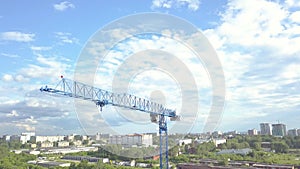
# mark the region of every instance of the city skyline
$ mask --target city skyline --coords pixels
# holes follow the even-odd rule
[[[227,131],[234,129],[240,131],[246,131],[254,126],[259,128],[259,123],[263,121],[274,123],[279,120],[290,128],[299,128],[300,94],[300,50],[298,46],[300,42],[299,34],[300,26],[300,3],[295,0],[268,1],[264,0],[247,0],[243,1],[233,0],[224,1],[220,0],[213,1],[206,0],[180,1],[160,0],[132,1],[132,4],[121,1],[92,1],[88,3],[73,1],[50,1],[36,2],[30,1],[22,2],[14,1],[1,2],[0,11],[0,56],[1,60],[0,75],[0,120],[1,124],[0,135],[9,133],[16,134],[28,131],[33,131],[52,134],[89,133],[88,127],[97,129],[101,128],[105,132],[125,133],[132,132],[157,132],[157,125],[151,124],[149,114],[137,113],[128,118],[117,109],[109,106],[103,108],[101,114],[93,103],[79,102],[69,98],[59,98],[43,94],[38,90],[45,85],[56,85],[62,75],[68,78],[72,79],[74,75],[78,58],[88,40],[99,30],[109,24],[121,18],[135,14],[157,12],[181,18],[192,24],[200,30],[213,46],[221,62],[224,75],[226,93],[224,111],[220,113],[222,117],[214,130]],[[99,68],[95,77],[95,85],[109,91],[112,87],[112,82],[116,71],[123,62],[122,57],[141,50],[154,49],[164,49],[177,55],[190,70],[197,86],[199,101],[197,117],[189,119],[192,125],[187,132],[202,133],[208,116],[213,97],[211,80],[203,62],[195,59],[193,52],[179,43],[159,35],[150,35],[125,39],[111,49],[104,66]],[[159,74],[153,70],[143,74],[139,74],[130,80],[129,92],[149,99],[158,89],[164,95],[166,104],[179,112],[182,104],[180,89],[176,81],[166,74]],[[79,106],[84,111],[83,115],[77,114]],[[177,124],[171,123],[170,129]]]
[[[240,130],[232,129],[224,131],[222,130],[217,130],[205,133],[205,132],[200,133],[195,132],[187,133],[169,133],[172,134],[205,134],[209,133],[212,135],[215,133],[222,134],[235,133],[239,134],[258,135],[269,135],[280,136],[273,133],[273,129],[274,125],[284,125],[286,130],[284,136],[287,135],[295,135],[293,132],[295,132],[300,135],[300,127],[289,128],[287,124],[281,123],[277,121],[277,123],[263,122],[262,122],[257,125],[258,127],[249,126],[249,128],[245,130]],[[86,134],[88,133],[73,133],[61,134],[59,133],[47,135],[46,133],[41,134],[37,132],[39,134],[36,134],[36,131],[26,131],[24,130],[23,132],[15,134],[10,133],[6,133],[2,135],[3,136],[10,136],[14,135],[16,136],[20,136],[24,134],[30,134],[34,133],[34,135],[41,136],[58,136],[77,135],[85,135],[89,136],[100,135],[116,135],[114,136],[123,135],[142,134],[158,134],[158,131],[150,132],[143,132],[139,133],[135,132],[123,133],[122,134],[118,133],[113,134],[111,133],[102,133],[101,131],[94,133]],[[262,129],[262,125],[264,126],[269,124],[270,128],[266,129]],[[270,132],[266,131],[261,132],[263,131],[261,130],[270,130]],[[249,131],[251,131],[251,134],[249,134]],[[253,130],[255,130],[254,134]],[[0,137],[1,138],[1,134]]]

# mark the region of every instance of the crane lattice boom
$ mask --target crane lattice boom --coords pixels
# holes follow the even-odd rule
[[[79,82],[68,79],[62,77],[61,81],[57,85],[55,88],[50,88],[47,86],[40,88],[40,91],[45,92],[52,93],[64,96],[67,96],[80,99],[92,101],[98,106],[102,109],[106,105],[110,104],[111,105],[140,111],[150,113],[151,121],[159,124],[160,144],[160,168],[163,169],[162,158],[162,133],[165,132],[166,140],[166,168],[168,168],[168,147],[167,124],[167,118],[165,117],[170,117],[171,121],[179,120],[179,116],[177,115],[175,110],[167,109],[162,105],[149,100],[138,97],[134,95],[123,93],[124,94],[119,94],[108,91],[92,86]]]

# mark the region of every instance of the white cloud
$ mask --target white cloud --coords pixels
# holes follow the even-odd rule
[[[25,121],[26,123],[35,124],[37,123],[37,119],[36,121],[33,116],[28,117],[30,118],[25,119]]]
[[[224,119],[229,121],[242,121],[248,117],[255,118],[271,119],[293,111],[298,112],[300,95],[298,86],[300,77],[300,63],[298,59],[300,49],[296,44],[300,43],[299,11],[286,9],[286,4],[273,1],[251,0],[246,0],[242,1],[236,0],[230,0],[225,9],[221,14],[221,22],[214,28],[204,31],[205,34],[215,48],[222,63],[225,75],[226,83],[226,100],[227,100]],[[300,1],[289,1],[291,7],[299,6],[295,3]],[[259,123],[258,119],[247,122]]]
[[[3,75],[2,79],[7,82],[13,81],[13,76],[8,74],[4,74],[6,75]]]
[[[40,55],[38,55],[36,59],[36,63],[34,64],[29,64],[28,67],[23,68],[19,70],[19,74],[17,75],[21,75],[19,79],[20,80],[23,78],[46,78],[50,79],[52,78],[57,79],[60,75],[65,74],[70,66],[66,63],[60,60],[64,58],[48,57],[47,57]]]
[[[186,7],[190,10],[195,11],[199,9],[200,4],[200,0],[153,0],[152,3],[152,8],[164,8],[168,9],[173,8],[179,8]]]
[[[19,55],[15,54],[1,53],[1,55],[7,57],[12,58],[16,58],[21,57]]]
[[[285,67],[280,75],[281,78],[288,80],[293,80],[298,81],[299,78],[300,80],[300,63],[295,63],[291,64],[285,66],[287,67]]]
[[[26,78],[22,75],[16,75],[15,80],[18,82],[28,82],[29,80],[30,79]]]
[[[30,46],[31,50],[36,51],[41,51],[50,50],[53,48],[49,46],[31,46],[31,48]]]
[[[35,127],[28,124],[22,124],[19,123],[15,125],[20,129],[22,130],[20,131],[24,130],[29,131],[35,131]]]
[[[195,118],[193,113],[197,113],[197,111],[191,112],[185,110],[188,109],[195,109],[201,111],[202,114],[208,114],[209,106],[200,106],[210,102],[212,97],[211,92],[211,82],[208,74],[200,60],[188,47],[176,40],[163,36],[152,35],[154,36],[140,37],[136,37],[130,38],[125,41],[118,44],[101,60],[101,65],[99,65],[98,73],[95,78],[95,85],[103,87],[107,90],[111,90],[109,87],[116,85],[113,81],[114,78],[120,78],[120,82],[116,82],[118,87],[128,85],[127,93],[131,93],[140,97],[150,99],[151,93],[154,91],[161,91],[166,98],[166,107],[174,109],[184,117],[180,123],[187,123],[191,125],[191,121],[187,122],[187,121]],[[127,117],[134,121],[145,122],[143,123],[150,122],[148,118],[135,117],[129,113],[125,113]],[[160,55],[156,55],[152,53],[143,53],[149,49],[169,53],[166,57]],[[118,71],[118,68],[125,65],[129,69],[125,71]],[[128,78],[128,75],[132,73],[132,69],[136,75],[132,75],[128,80],[122,80]],[[89,50],[95,51],[99,46],[95,46]],[[179,68],[183,65],[188,68],[187,72],[183,67]],[[196,84],[194,85],[190,79],[194,80]],[[179,67],[177,59],[181,63]],[[190,91],[185,91],[187,87]],[[95,55],[98,53],[94,52],[92,53]],[[183,94],[185,98],[181,98]],[[172,68],[168,65],[173,65]],[[192,87],[196,88],[195,91]],[[150,68],[150,70],[144,67]],[[192,104],[196,102],[198,104]],[[168,32],[167,30],[163,32]],[[178,36],[177,34],[173,36]],[[142,54],[138,52],[143,52]]]
[[[263,47],[260,51],[274,52],[270,55],[283,56],[290,56],[300,51],[299,47],[295,45],[300,43],[299,33],[300,27],[297,23],[300,21],[299,11],[290,11],[284,8],[284,4],[277,3],[273,1],[247,0],[241,1],[233,0],[228,3],[227,8],[223,14],[221,14],[222,20],[221,24],[213,31],[219,36],[219,39],[222,39],[220,46],[236,45],[246,47],[249,51],[250,48]]]
[[[79,42],[79,40],[77,38],[73,37],[71,33],[65,32],[55,32],[56,39],[57,38],[62,42],[60,43],[75,44],[73,43],[78,44]]]
[[[300,7],[300,1],[298,0],[285,0],[285,4],[286,3],[288,7]]]
[[[2,32],[0,35],[0,39],[8,41],[27,42],[35,41],[34,40],[35,34],[29,33],[25,33],[14,31],[10,31],[12,32]]]
[[[70,2],[66,1],[64,1],[58,4],[54,4],[53,6],[55,10],[60,11],[64,11],[71,8],[75,8],[75,5]]]
[[[265,43],[273,36],[278,36],[280,32],[282,32],[284,28],[281,22],[287,17],[287,13],[279,4],[272,2],[268,1],[252,0],[246,0],[244,1],[230,1],[228,8],[224,14],[222,15],[223,21],[222,25],[219,27],[219,31],[223,36],[227,37],[229,42],[236,44],[247,45],[245,46],[252,45],[263,43]]]
[[[16,110],[12,110],[11,113],[6,115],[8,117],[18,117],[19,115]]]
[[[290,16],[291,21],[296,23],[300,23],[300,11],[295,11],[297,12],[293,12]]]
[[[5,74],[4,76],[3,74],[2,80],[6,82],[10,82],[14,81],[19,82],[28,82],[29,80],[29,79],[24,77],[24,76],[19,74],[18,76],[17,74],[14,78],[14,76],[9,74]]]

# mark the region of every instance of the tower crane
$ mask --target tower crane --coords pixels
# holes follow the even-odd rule
[[[169,168],[168,157],[168,141],[167,118],[169,117],[171,121],[175,121],[179,120],[179,116],[177,115],[175,110],[167,109],[161,104],[142,98],[129,94],[125,93],[121,94],[115,93],[98,88],[79,82],[64,78],[62,75],[61,79],[54,89],[47,86],[40,88],[40,91],[45,92],[51,93],[59,95],[91,101],[95,103],[99,107],[101,111],[104,106],[109,105],[130,109],[144,112],[150,114],[151,122],[158,123],[159,127],[160,153],[160,169],[164,168],[163,161],[163,133],[165,133],[165,141],[166,147],[165,151],[166,165],[165,163],[167,169]]]

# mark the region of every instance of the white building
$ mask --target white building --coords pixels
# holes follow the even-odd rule
[[[81,146],[82,145],[82,141],[80,140],[75,141],[73,142],[74,146]]]
[[[3,138],[5,141],[10,141],[11,136],[9,135],[4,135]]]
[[[53,147],[53,142],[52,142],[44,141],[46,142],[42,142],[41,145],[42,148],[48,148]]]
[[[192,139],[180,139],[177,141],[178,145],[181,145],[179,146],[184,145],[191,144],[192,143]]]
[[[20,140],[22,144],[24,144],[28,142],[29,140],[30,142],[31,137],[34,136],[35,136],[35,132],[23,132],[25,133],[21,133]]]
[[[54,142],[63,141],[65,136],[35,136],[31,137],[31,140],[36,143],[39,142],[43,143],[44,142],[49,141],[47,142],[52,142],[52,143]]]
[[[269,123],[261,123],[260,125],[261,135],[272,135],[272,125]]]
[[[99,133],[98,132],[95,136],[95,140],[97,141],[101,140],[101,134]]]
[[[220,144],[222,144],[226,143],[226,141],[228,140],[224,139],[213,139],[213,142],[217,148]]]
[[[70,141],[74,141],[74,139],[75,135],[73,134],[71,135],[66,136],[66,140]]]
[[[254,135],[258,135],[258,131],[255,129],[250,129],[252,130],[248,130],[248,135],[253,136]]]
[[[119,144],[128,147],[130,147],[134,145],[140,146],[144,146],[149,147],[147,146],[152,146],[153,142],[152,137],[152,135],[148,134],[132,134],[130,135],[114,135],[109,137],[109,144]]]
[[[69,146],[69,142],[67,141],[59,141],[58,143],[58,147],[68,147]]]
[[[122,144],[122,137],[124,136],[118,135],[113,135],[109,137],[109,144]]]

